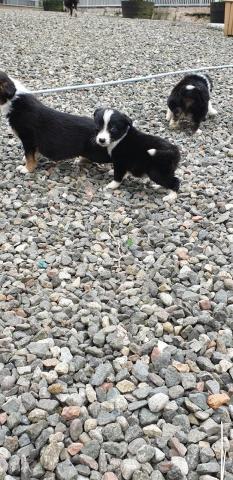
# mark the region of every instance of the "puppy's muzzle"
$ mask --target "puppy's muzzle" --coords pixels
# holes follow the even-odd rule
[[[97,143],[102,146],[106,146],[107,144],[106,138],[102,137],[98,137],[97,139]]]

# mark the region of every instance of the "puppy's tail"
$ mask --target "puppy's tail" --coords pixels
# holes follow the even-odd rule
[[[181,157],[179,148],[176,145],[170,144],[168,148],[166,149],[154,149],[154,148],[147,150],[147,152],[159,165],[162,170],[171,170],[175,171],[178,166]]]

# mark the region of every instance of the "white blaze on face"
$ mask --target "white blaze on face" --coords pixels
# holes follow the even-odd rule
[[[187,85],[186,88],[188,90],[193,90],[195,87],[194,86],[190,84],[191,85]]]
[[[96,138],[97,145],[98,144],[102,146],[109,146],[111,142],[111,138],[110,133],[108,130],[108,125],[111,117],[113,113],[113,110],[105,110],[103,117],[103,119],[104,125],[102,129],[98,134]]]

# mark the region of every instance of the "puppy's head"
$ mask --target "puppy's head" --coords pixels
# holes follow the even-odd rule
[[[13,98],[16,92],[16,88],[14,83],[5,73],[0,71],[0,105],[4,105],[5,103]]]
[[[96,140],[97,144],[103,147],[109,147],[113,142],[121,140],[127,133],[129,129],[132,125],[132,120],[124,114],[117,111],[117,110],[98,108],[94,114],[94,119],[96,126]]]

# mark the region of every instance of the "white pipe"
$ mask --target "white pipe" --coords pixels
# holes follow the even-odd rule
[[[37,94],[48,94],[52,93],[68,91],[77,90],[83,90],[91,88],[95,88],[109,86],[114,86],[118,85],[134,83],[142,81],[146,81],[164,77],[182,74],[187,74],[202,71],[216,70],[220,69],[233,68],[233,63],[228,65],[213,66],[207,67],[203,67],[187,70],[183,70],[173,71],[155,74],[151,74],[146,76],[142,76],[120,80],[112,80],[103,82],[84,84],[73,85],[61,87],[47,89],[43,89],[30,91],[30,93]]]

